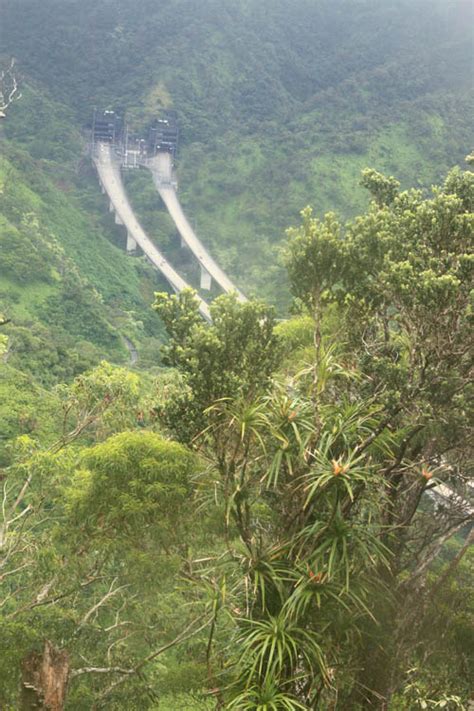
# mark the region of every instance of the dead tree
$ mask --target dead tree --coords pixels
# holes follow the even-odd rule
[[[23,660],[22,669],[22,686],[21,707],[22,711],[33,711],[33,709],[42,709],[49,711],[62,711],[64,707],[70,670],[68,655],[66,651],[56,649],[49,641],[45,641],[42,653],[32,652]]]

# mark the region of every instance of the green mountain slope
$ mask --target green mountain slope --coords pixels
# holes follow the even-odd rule
[[[466,59],[471,52],[470,3],[464,0],[449,3],[426,0],[357,1],[245,0],[194,2],[187,0],[109,2],[105,0],[48,0],[44,2],[4,0],[5,45],[17,58],[22,69],[53,94],[80,128],[88,122],[93,105],[112,106],[125,111],[132,126],[140,128],[165,105],[177,109],[183,137],[178,166],[182,200],[200,235],[245,291],[262,293],[284,308],[287,301],[286,283],[275,250],[287,225],[295,222],[302,207],[310,202],[319,211],[335,208],[347,216],[361,209],[366,199],[357,184],[360,169],[367,165],[396,174],[404,186],[419,180],[427,187],[468,152],[474,99]],[[46,144],[53,153],[64,146],[64,135],[53,135],[44,125]],[[155,210],[157,199],[151,194],[144,210]]]
[[[420,178],[427,187],[469,151],[469,122],[474,106],[471,83],[465,62],[471,51],[470,4],[464,0],[451,3],[422,0],[374,1],[245,0],[193,2],[189,0],[124,2],[47,0],[42,2],[5,0],[6,47],[17,56],[21,66],[74,112],[76,125],[86,124],[93,105],[124,108],[132,125],[140,128],[163,106],[173,105],[178,112],[182,131],[182,145],[178,168],[182,199],[202,238],[210,245],[221,262],[247,291],[259,291],[283,306],[286,302],[286,288],[274,249],[287,225],[296,222],[300,208],[311,202],[318,211],[336,208],[347,216],[362,208],[365,198],[357,186],[359,169],[367,165],[395,173],[405,186]]]
[[[164,286],[143,259],[127,257],[121,244],[125,239],[107,212],[107,203],[100,193],[90,162],[83,153],[84,147],[81,135],[75,130],[65,109],[37,90],[24,87],[22,99],[11,108],[2,126],[0,169],[0,309],[12,322],[1,331],[10,338],[3,361],[33,376],[39,383],[49,386],[76,375],[105,357],[124,363],[128,358],[123,336],[144,342],[160,335],[160,325],[149,308],[154,290]]]

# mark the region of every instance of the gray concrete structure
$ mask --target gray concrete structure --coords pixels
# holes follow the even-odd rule
[[[146,165],[152,174],[154,183],[169,213],[172,218],[181,237],[181,243],[186,245],[193,253],[201,267],[201,288],[210,290],[212,278],[226,293],[236,292],[239,301],[245,302],[246,298],[213,259],[195,233],[188,221],[180,205],[173,180],[172,169],[172,156],[166,152],[159,152],[156,156],[147,160]]]
[[[125,226],[127,231],[127,251],[133,251],[139,246],[149,260],[165,277],[173,289],[177,293],[190,286],[173,268],[147,235],[139,223],[128,200],[121,178],[120,165],[114,154],[110,144],[100,142],[94,145],[92,158],[97,170],[101,186],[108,195],[110,202],[109,207],[110,211],[115,213],[115,219]],[[197,296],[199,303],[199,312],[206,321],[211,322],[209,306],[201,297]]]

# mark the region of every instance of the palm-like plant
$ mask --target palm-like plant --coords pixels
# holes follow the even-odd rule
[[[239,665],[243,671],[241,679],[245,681],[246,687],[252,685],[256,679],[268,678],[287,680],[297,678],[299,670],[303,669],[310,670],[312,674],[324,677],[326,673],[326,665],[318,636],[314,631],[302,628],[282,611],[276,616],[269,616],[261,620],[244,620],[241,629],[241,634],[237,641],[240,650]]]
[[[322,689],[330,687],[330,669],[337,661],[334,651],[371,616],[369,599],[376,586],[376,570],[389,562],[374,516],[385,489],[379,486],[378,472],[391,447],[390,436],[380,443],[371,438],[381,416],[372,403],[354,404],[345,394],[339,403],[315,402],[313,392],[307,393],[307,372],[287,383],[277,382],[270,393],[254,402],[221,400],[208,410],[210,425],[202,437],[213,442],[211,466],[221,487],[228,525],[235,522],[228,536],[228,555],[223,563],[232,606],[227,606],[227,620],[234,620],[234,634],[228,626],[223,666],[235,679],[227,688],[230,709],[289,709],[314,708]],[[330,388],[330,373],[319,373],[321,387],[327,392]],[[331,368],[335,378],[344,377],[337,367]]]
[[[256,684],[246,689],[240,693],[231,701],[227,707],[231,711],[307,711],[307,706],[302,704],[293,696],[280,689],[271,677],[267,676],[260,685]]]

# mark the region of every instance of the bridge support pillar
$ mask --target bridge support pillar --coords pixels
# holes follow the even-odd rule
[[[137,248],[137,244],[135,240],[130,234],[127,230],[127,236],[126,251],[128,252],[132,252],[136,250]]]
[[[207,270],[201,265],[200,266],[200,288],[206,290],[210,290],[212,281],[211,276]]]
[[[114,221],[115,219],[115,224],[119,225],[123,225],[124,224],[118,212],[115,212],[115,216]]]
[[[181,248],[185,248],[186,247],[186,243],[181,234],[180,237],[180,246]]]

